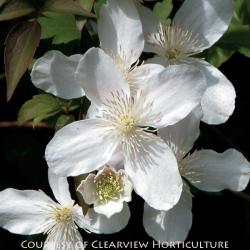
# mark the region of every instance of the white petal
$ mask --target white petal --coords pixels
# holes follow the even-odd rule
[[[122,91],[129,96],[129,86],[124,77],[121,71],[115,64],[112,58],[107,55],[104,51],[98,48],[90,48],[81,59],[78,65],[76,73],[76,78],[79,84],[84,88],[86,95],[95,105],[100,106],[105,102],[107,102],[107,99],[111,97],[111,92],[114,93],[117,91]]]
[[[148,99],[153,101],[152,109],[155,110],[156,114],[160,112],[162,117],[161,121],[154,124],[147,124],[153,127],[158,127],[170,125],[174,124],[187,116],[196,106],[200,105],[201,99],[206,89],[206,85],[204,77],[200,70],[195,67],[191,65],[169,65],[165,70],[151,78],[148,82],[147,86],[148,86],[145,90],[145,95],[147,95]]]
[[[121,169],[125,167],[123,167],[124,165],[124,158],[123,153],[121,147],[122,146],[118,146],[117,148],[108,162],[107,165],[111,165],[110,166],[115,168],[116,169]]]
[[[232,149],[229,149],[223,153],[218,153],[214,151],[210,150],[203,150],[196,152],[195,157],[189,156],[186,167],[186,171],[185,176],[191,183],[200,189],[206,191],[213,192],[217,192],[222,190],[227,189],[235,191],[240,191],[244,190],[247,185],[249,181],[250,175],[250,165],[246,158],[242,154],[236,150]]]
[[[96,213],[102,214],[106,216],[107,218],[111,218],[114,214],[116,214],[122,211],[123,207],[123,201],[121,200],[117,200],[119,201],[111,201],[107,202],[109,203],[103,204],[94,205],[94,209]]]
[[[200,132],[199,128],[201,117],[202,119],[202,112],[201,107],[196,107],[189,115],[179,122],[173,125],[165,127],[166,128],[159,129],[158,133],[170,147],[174,152],[178,160],[183,158],[193,147],[194,143],[199,136]]]
[[[167,59],[166,57],[161,57],[156,55],[156,56],[153,57],[146,60],[146,64],[159,64],[165,67],[169,66],[170,64]]]
[[[153,33],[157,31],[157,28],[160,22],[151,10],[145,7],[141,4],[137,3],[136,6],[141,20],[143,32],[145,38],[151,33]],[[148,52],[152,52],[149,46],[145,43],[145,46],[144,51]]]
[[[97,108],[97,106],[93,103],[91,103],[86,115],[86,116],[87,119],[91,118],[89,119],[94,118],[98,118],[96,117],[100,114],[101,116],[101,110]]]
[[[110,234],[115,233],[120,231],[127,226],[128,222],[130,218],[130,213],[128,205],[124,202],[123,210],[119,213],[115,214],[110,218],[108,218],[104,215],[99,214],[94,211],[93,209],[89,209],[87,214],[86,217],[91,220],[88,228],[88,230],[94,233],[101,234]]]
[[[108,0],[101,8],[98,21],[98,33],[101,45],[101,48],[110,50],[121,57],[126,62],[130,65],[136,61],[140,56],[144,47],[144,41],[141,22],[133,0]]]
[[[77,190],[82,196],[85,202],[90,205],[91,204],[95,203],[96,199],[97,199],[96,194],[96,186],[94,182],[95,175],[93,174],[89,174],[85,180],[81,181],[81,183],[78,187]]]
[[[132,195],[133,187],[132,183],[129,179],[127,175],[125,175],[122,178],[124,192],[123,190],[123,196],[124,194],[123,199],[124,201],[129,202],[132,200]],[[121,171],[123,171],[122,169]]]
[[[78,85],[75,79],[75,72],[80,59],[83,55],[78,54],[68,57],[64,55],[58,51],[49,51],[42,57],[37,60],[34,65],[31,74],[31,78],[33,83],[37,88],[41,89],[46,92],[62,98],[67,99],[78,98],[84,96],[84,91],[82,87]]]
[[[145,203],[144,207],[143,222],[144,227],[146,231],[154,240],[165,241],[171,242],[178,241],[184,242],[188,234],[192,224],[192,196],[186,185],[184,185],[185,189],[183,191],[180,199],[178,203],[171,209],[167,211],[162,211],[156,210],[152,208]]]
[[[235,101],[236,95],[235,90],[231,82],[215,67],[208,63],[203,60],[195,60],[194,62],[195,66],[199,67],[202,71],[206,78],[208,87],[203,97],[202,98],[201,103],[203,111],[203,121],[209,124],[220,124],[226,122],[233,112],[235,108]]]
[[[144,64],[142,65],[141,65],[132,70],[129,74],[129,81],[132,87],[133,88],[137,90],[141,88],[144,88],[150,78],[158,74],[166,68],[161,65],[157,64]]]
[[[4,228],[13,233],[20,234],[24,234],[28,235],[41,233],[45,231],[47,227],[46,226],[49,222],[51,212],[47,206],[51,206],[55,205],[55,202],[42,192],[30,190],[21,191],[15,189],[9,188],[0,192],[0,226]]]
[[[76,227],[72,228],[66,224],[59,226],[55,232],[52,233],[54,234],[49,234],[44,244],[43,250],[72,250],[79,249],[83,250],[85,249],[82,241],[82,237],[80,233],[78,231]]]
[[[49,168],[48,173],[48,178],[50,186],[57,201],[63,206],[71,206],[75,203],[74,202],[71,197],[70,191],[69,190],[69,186],[67,178],[63,177],[61,177],[55,174]]]
[[[128,148],[131,147],[135,147],[135,145],[129,145],[124,149],[125,161],[125,170],[132,182],[135,192],[139,195],[153,208],[161,210],[167,210],[173,207],[178,201],[180,197],[182,189],[182,181],[179,172],[175,156],[161,138],[149,133],[141,132],[141,135],[138,134],[137,143],[141,145],[136,148]]]
[[[89,119],[71,123],[58,131],[49,143],[46,148],[45,156],[49,167],[57,174],[63,176],[74,176],[90,172],[104,165],[110,158],[119,143],[116,135],[112,130],[108,123],[100,119]]]
[[[203,45],[203,48],[207,48],[213,45],[223,34],[227,30],[232,18],[234,1],[232,0],[225,0],[221,1],[215,0],[185,0],[173,19],[173,24],[178,26],[184,28],[193,33],[194,37],[196,36]]]

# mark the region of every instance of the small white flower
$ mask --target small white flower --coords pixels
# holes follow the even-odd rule
[[[109,166],[105,166],[104,168],[98,171],[97,175],[89,174],[86,179],[82,181],[77,190],[82,195],[85,202],[90,205],[93,204],[95,212],[106,215],[107,217],[111,217],[113,214],[121,212],[123,208],[123,203],[131,201],[132,184],[129,179],[124,170],[121,169],[117,171],[113,168]]]
[[[158,64],[139,64],[139,59],[144,47],[144,39],[142,29],[142,25],[135,4],[133,0],[109,0],[101,7],[97,24],[100,43],[101,48],[112,58],[130,84],[131,90],[134,91],[142,86],[145,80],[164,69],[165,68]]]
[[[59,51],[52,50],[47,52],[44,56],[36,60],[35,64],[33,66],[31,74],[31,79],[33,83],[37,88],[41,89],[46,92],[54,95],[61,98],[68,99],[78,98],[84,96],[84,91],[82,87],[76,82],[75,77],[75,72],[80,59],[83,55],[77,54],[68,57],[64,55]]]
[[[233,13],[233,0],[226,0],[222,1],[214,0],[185,0],[184,2],[174,17],[171,25],[163,26],[150,10],[144,7],[140,4],[137,4],[138,9],[142,22],[145,39],[145,50],[156,54],[157,56],[147,62],[162,64],[166,66],[172,64],[192,64],[201,69],[207,79],[207,83],[208,87],[201,101],[202,108],[204,115],[202,120],[210,124],[217,124],[224,123],[234,111],[236,94],[233,86],[229,80],[216,68],[208,63],[204,60],[193,57],[192,56],[200,53],[214,44],[223,34],[228,29]]]
[[[59,175],[68,176],[74,176],[91,172],[105,165],[119,146],[125,158],[124,168],[132,182],[135,191],[140,195],[152,206],[159,209],[169,209],[178,201],[181,190],[181,181],[174,157],[168,147],[160,138],[149,132],[149,127],[159,128],[175,123],[185,117],[194,107],[198,105],[206,87],[203,77],[199,70],[192,66],[186,65],[169,67],[159,74],[152,77],[146,85],[144,90],[138,91],[136,95],[131,96],[130,88],[128,83],[111,58],[100,49],[93,48],[88,51],[80,61],[77,71],[77,78],[85,90],[86,95],[98,109],[98,117],[72,123],[58,131],[47,146],[45,155],[49,166]],[[163,187],[167,195],[163,195],[162,191]],[[165,162],[169,162],[166,168]]]
[[[201,110],[197,109],[194,112],[177,124],[160,130],[160,134],[175,153],[178,163],[180,174],[193,185],[201,190],[209,192],[218,192],[227,189],[235,191],[241,191],[245,189],[250,179],[250,164],[241,153],[234,149],[229,149],[222,153],[218,153],[212,150],[200,150],[188,155],[188,153],[192,148],[199,135],[199,125],[201,117]],[[185,241],[192,224],[192,196],[188,186],[183,180],[183,191],[179,201],[170,211],[159,211],[151,208],[145,203],[143,220],[145,231],[156,240],[167,241]]]
[[[49,172],[49,182],[54,195],[58,202],[53,201],[52,199],[41,191],[29,190],[23,190],[23,191],[10,188],[4,190],[0,192],[0,226],[13,233],[28,235],[43,233],[48,235],[44,245],[44,250],[63,249],[63,244],[71,247],[66,249],[73,249],[77,246],[78,249],[84,249],[83,244],[79,245],[82,241],[82,237],[76,228],[80,227],[89,232],[102,233],[113,233],[119,231],[127,225],[130,214],[128,208],[124,207],[123,211],[115,217],[111,217],[108,221],[104,216],[94,213],[93,209],[89,210],[85,217],[83,214],[81,207],[74,203],[69,192],[69,186],[66,178],[57,176],[50,171]]]

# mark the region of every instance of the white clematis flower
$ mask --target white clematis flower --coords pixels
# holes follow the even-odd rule
[[[43,233],[48,235],[43,248],[44,250],[63,249],[65,245],[69,247],[66,249],[84,249],[82,242],[82,237],[76,228],[80,227],[89,232],[102,233],[113,233],[119,231],[127,225],[130,215],[129,209],[125,206],[122,212],[115,217],[112,217],[108,220],[90,209],[86,215],[86,216],[83,215],[81,207],[76,204],[71,198],[69,190],[69,186],[66,178],[57,176],[50,171],[49,172],[49,183],[54,195],[58,202],[53,201],[52,199],[41,191],[29,190],[23,190],[23,191],[10,188],[4,190],[0,192],[0,226],[13,233],[27,235],[38,234]]]
[[[54,95],[61,98],[68,99],[78,98],[84,96],[84,91],[82,87],[76,82],[75,77],[75,72],[80,59],[83,55],[77,54],[73,55],[69,57],[65,56],[61,52],[52,50],[47,52],[44,56],[36,60],[35,64],[33,66],[31,74],[31,79],[34,85],[38,88],[46,92]]]
[[[234,149],[229,149],[222,153],[218,153],[212,150],[204,150],[196,151],[192,154],[188,154],[199,135],[199,125],[201,117],[201,111],[197,110],[177,124],[160,130],[160,134],[171,147],[175,153],[178,163],[180,174],[192,184],[201,190],[211,192],[218,192],[227,189],[235,191],[241,191],[245,189],[250,179],[250,164],[241,153]],[[143,221],[145,229],[149,235],[156,240],[167,241],[185,241],[192,224],[192,196],[190,192],[189,187],[184,180],[183,187],[183,191],[179,202],[170,211],[161,211],[153,209],[145,203]]]
[[[142,25],[135,4],[133,0],[109,0],[101,7],[97,24],[101,48],[112,58],[130,84],[132,92],[133,91],[141,87],[146,79],[159,72],[165,68],[160,65],[156,64],[145,64],[139,65],[139,59],[144,47],[144,39],[142,29]]]
[[[139,12],[142,22],[145,39],[145,50],[156,54],[157,56],[148,61],[158,63],[165,66],[172,64],[180,64],[185,63],[194,65],[201,69],[207,79],[208,88],[203,97],[201,103],[204,115],[202,119],[205,122],[211,124],[220,124],[225,122],[233,112],[235,107],[235,98],[236,96],[234,88],[230,81],[216,68],[205,61],[192,56],[200,53],[214,44],[223,34],[228,29],[233,13],[233,0],[226,0],[222,1],[214,0],[185,0],[184,2],[174,17],[171,25],[163,26],[150,10],[144,7],[140,4],[137,4]]]
[[[128,202],[131,201],[131,194],[133,189],[132,184],[125,172],[125,171],[121,169],[117,171],[113,168],[106,165],[104,168],[98,171],[97,175],[89,174],[86,179],[82,181],[77,190],[82,196],[85,202],[90,205],[93,204],[95,212],[106,215],[109,219],[113,215],[122,211],[124,202]]]
[[[131,96],[129,85],[120,71],[109,56],[99,49],[93,48],[88,51],[80,61],[77,71],[78,82],[83,85],[86,95],[98,109],[98,117],[72,123],[59,130],[47,146],[45,155],[49,166],[55,173],[65,176],[74,176],[94,171],[107,163],[118,147],[120,147],[125,159],[124,167],[133,184],[134,190],[147,201],[149,205],[158,209],[169,209],[178,201],[181,191],[181,179],[179,175],[176,160],[171,151],[161,138],[151,133],[148,133],[149,127],[159,128],[175,123],[185,117],[194,107],[198,105],[206,87],[203,77],[199,70],[194,67],[187,65],[169,67],[151,79],[143,91],[139,91],[135,96]]]

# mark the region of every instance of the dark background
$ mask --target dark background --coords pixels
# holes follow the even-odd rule
[[[193,226],[186,241],[229,241],[230,249],[250,249],[250,185],[242,194],[236,194],[229,191],[224,191],[218,194],[212,194],[197,192],[193,200]],[[51,129],[41,128],[36,129],[20,127],[2,127],[0,122],[0,190],[10,187],[21,189],[41,189],[49,195],[52,194],[47,182],[47,167],[44,157],[44,152],[46,145],[50,140],[55,132]],[[247,159],[250,160],[250,124],[249,120],[250,108],[250,82],[249,78],[250,64],[250,59],[236,53],[232,58],[222,65],[220,69],[232,82],[236,90],[237,95],[236,104],[236,108],[233,114],[226,124],[215,126],[201,124],[201,135],[195,146],[197,148],[210,148],[218,152],[222,152],[231,147],[235,148],[244,154]],[[82,230],[83,240],[92,241],[96,239],[103,241],[150,241],[152,240],[144,231],[142,224],[143,203],[141,199],[134,195],[133,204],[130,205],[132,215],[129,224],[124,230],[119,233],[110,235],[103,235],[87,234]],[[22,79],[11,100],[7,103],[5,98],[6,92],[6,83],[4,78],[0,78],[0,121],[14,121],[17,119],[17,113],[23,103],[31,98],[37,91],[30,82],[30,78],[27,72]],[[35,240],[39,240],[45,238],[42,236],[36,236],[32,237],[16,235],[10,233],[0,227],[0,249],[12,250],[21,249],[20,244],[24,239]],[[3,65],[3,40],[9,29],[13,24],[13,20],[9,22],[2,22],[0,25],[0,56],[1,60],[0,69],[0,75],[4,72]],[[40,56],[46,51],[56,47],[51,45],[51,41],[47,40],[42,42],[35,56]],[[79,45],[72,43],[68,53],[74,52],[85,51],[80,49]],[[66,53],[65,47],[59,48]],[[89,43],[86,41],[82,41],[83,45]]]

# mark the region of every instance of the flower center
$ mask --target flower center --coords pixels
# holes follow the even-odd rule
[[[58,223],[63,222],[61,223],[70,222],[72,219],[72,209],[64,207],[65,208],[55,208],[54,215],[56,222]]]
[[[97,192],[97,196],[98,196],[100,201],[105,202],[105,203],[111,200],[115,200],[119,199],[122,189],[119,176],[115,175],[111,173],[107,173],[109,174],[101,174],[101,176],[96,180],[95,181]]]
[[[180,60],[184,60],[188,57],[195,54],[202,52],[202,45],[196,36],[195,36],[189,31],[179,26],[173,25],[162,26],[160,23],[155,33],[151,33],[147,36],[146,41],[151,48],[155,53],[159,55],[167,58],[170,64],[174,64]]]
[[[122,114],[120,117],[120,123],[119,127],[121,131],[125,134],[128,134],[132,132],[136,129],[136,124],[134,119],[128,115],[126,114]]]

